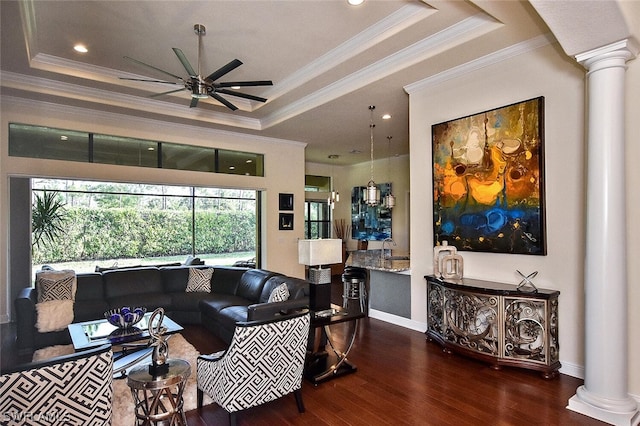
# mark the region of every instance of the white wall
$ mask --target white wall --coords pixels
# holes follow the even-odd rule
[[[545,96],[545,155],[547,256],[535,256],[463,252],[465,276],[514,284],[521,281],[515,270],[527,273],[539,271],[534,283],[540,287],[559,290],[559,337],[562,371],[577,376],[583,375],[584,357],[583,297],[584,237],[585,218],[583,213],[585,200],[584,181],[584,143],[584,70],[564,55],[556,44],[529,52],[436,85],[416,84],[417,89],[410,93],[411,188],[430,185],[432,181],[431,160],[431,125],[441,122],[539,96]],[[426,324],[426,289],[424,275],[432,274],[433,232],[430,222],[433,210],[431,193],[419,194],[414,189],[411,207],[411,250],[413,259],[422,258],[425,262],[412,262],[412,319]]]
[[[8,320],[10,305],[14,302],[8,298],[8,271],[10,248],[8,242],[8,176],[14,175],[106,180],[128,182],[141,182],[234,188],[250,188],[264,191],[263,221],[263,267],[280,273],[304,278],[304,267],[297,263],[297,240],[303,237],[304,173],[304,143],[237,134],[126,116],[13,98],[0,97],[1,121],[0,145],[2,149],[0,159],[0,317],[3,323]],[[8,126],[10,122],[38,125],[97,133],[262,153],[265,155],[265,177],[257,177],[133,167],[123,167],[108,165],[8,157]],[[294,231],[280,231],[278,228],[278,193],[294,193]],[[282,162],[283,157],[287,159],[286,164]]]
[[[389,162],[385,159],[374,160],[374,180],[378,183],[392,182],[392,193],[396,196],[396,206],[392,211],[392,237],[397,245],[391,248],[409,252],[409,156],[392,157]],[[334,176],[334,187],[340,194],[340,202],[336,204],[333,214],[334,219],[345,219],[350,225],[351,221],[351,192],[354,186],[365,186],[370,178],[370,162],[348,166],[333,166],[326,164],[306,163],[306,174],[325,176]],[[348,250],[354,250],[357,246],[357,240],[348,239],[347,244]],[[382,242],[369,242],[369,248],[380,248]],[[387,170],[391,171],[390,178]]]

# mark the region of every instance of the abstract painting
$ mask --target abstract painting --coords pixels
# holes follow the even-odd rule
[[[380,191],[380,202],[375,206],[370,206],[365,203],[363,195],[366,187],[362,186],[353,187],[351,197],[352,235],[352,239],[360,241],[382,241],[391,237],[392,221],[391,210],[384,206],[382,202],[385,196],[391,193],[391,183],[378,184]]]
[[[444,241],[462,251],[475,251],[517,254],[546,255],[544,193],[544,97],[538,97],[432,126],[434,212],[434,245],[440,245]]]

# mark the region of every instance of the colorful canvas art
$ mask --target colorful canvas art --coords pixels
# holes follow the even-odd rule
[[[391,238],[392,218],[391,210],[384,206],[382,202],[385,196],[391,193],[391,183],[377,184],[380,189],[380,203],[375,206],[370,206],[365,203],[363,195],[366,187],[363,186],[353,187],[351,197],[352,235],[352,239],[360,241],[382,241],[388,238]]]
[[[460,250],[519,254],[546,255],[544,196],[544,154],[543,150],[544,122],[544,98],[540,97],[438,124],[432,125],[434,209],[434,245],[439,245],[444,241]]]

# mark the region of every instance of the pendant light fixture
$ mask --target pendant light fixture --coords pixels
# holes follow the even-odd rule
[[[328,205],[333,209],[335,208],[335,203],[339,202],[339,192],[334,189],[333,182],[333,162],[331,167],[330,186],[330,194],[327,200]],[[337,160],[340,156],[336,154],[332,154],[327,157],[332,160]]]
[[[373,162],[374,158],[373,154],[374,146],[374,137],[373,132],[375,125],[373,121],[373,112],[376,106],[369,106],[370,114],[370,179],[365,190],[364,197],[364,201],[367,205],[371,206],[375,206],[379,204],[380,195],[380,191],[373,178]]]
[[[395,208],[396,201],[395,197],[392,192],[391,175],[390,159],[391,157],[391,142],[392,136],[387,136],[388,142],[388,149],[387,156],[388,154],[387,169],[389,185],[389,190],[388,194],[384,198],[384,206],[389,209]]]

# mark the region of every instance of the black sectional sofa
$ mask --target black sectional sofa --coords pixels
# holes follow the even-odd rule
[[[309,285],[308,281],[283,275],[262,269],[220,266],[215,266],[211,281],[211,292],[185,292],[191,267],[201,269],[208,266],[173,266],[169,267],[140,267],[109,270],[102,272],[78,274],[74,310],[74,323],[104,318],[104,311],[125,306],[145,306],[149,312],[162,306],[169,317],[180,324],[202,324],[210,331],[228,343],[232,337],[236,322],[266,318],[282,311],[308,306]],[[29,287],[22,290],[15,302],[17,325],[17,344],[19,353],[24,354],[46,346],[70,344],[71,340],[68,330],[40,333],[36,327],[36,308],[37,296],[35,288]],[[290,295],[288,301],[267,303],[272,290],[282,283],[286,283]]]

